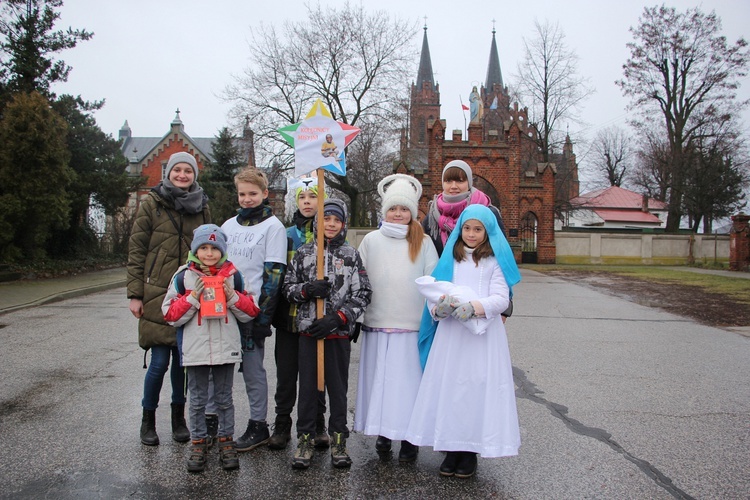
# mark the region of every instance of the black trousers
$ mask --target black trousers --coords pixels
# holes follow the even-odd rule
[[[277,371],[277,382],[275,396],[275,411],[277,418],[290,418],[297,399],[298,368],[300,336],[283,328],[275,327],[275,345],[274,354]],[[319,419],[323,420],[326,410],[325,393],[319,393],[319,398],[317,415]]]
[[[349,339],[343,339],[324,340],[325,389],[328,394],[330,406],[330,416],[328,425],[329,433],[343,433],[346,438],[350,434],[347,425],[347,403],[348,377],[351,349]],[[317,339],[302,335],[299,338],[299,393],[297,429],[298,435],[315,433],[315,423],[320,393],[317,388]]]

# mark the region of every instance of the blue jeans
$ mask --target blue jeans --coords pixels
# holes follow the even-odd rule
[[[185,378],[183,367],[180,366],[180,357],[178,347],[162,346],[155,346],[151,348],[151,360],[145,376],[142,405],[145,410],[155,410],[158,406],[159,398],[163,383],[164,377],[170,364],[170,354],[172,359],[170,375],[172,390],[172,404],[180,404],[184,405],[186,401],[184,388]]]

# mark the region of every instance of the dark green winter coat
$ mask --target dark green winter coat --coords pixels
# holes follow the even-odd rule
[[[148,349],[156,345],[176,346],[176,331],[164,319],[161,307],[172,277],[181,264],[186,263],[194,229],[203,224],[211,222],[210,210],[205,202],[202,212],[191,214],[177,212],[171,203],[162,197],[156,191],[151,191],[140,203],[129,241],[127,292],[128,299],[137,298],[143,300],[143,315],[139,320],[139,344],[141,348]],[[170,218],[168,212],[173,216],[174,224]],[[180,228],[181,238],[176,228]]]

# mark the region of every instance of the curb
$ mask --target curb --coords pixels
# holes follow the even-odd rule
[[[0,309],[0,315],[24,309],[38,306],[63,300],[77,297],[126,286],[126,279],[120,281],[100,284],[81,287],[79,288],[56,293],[27,303],[15,305]]]

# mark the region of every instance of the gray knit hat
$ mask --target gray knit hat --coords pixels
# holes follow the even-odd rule
[[[446,171],[450,168],[454,167],[459,168],[464,171],[467,177],[469,190],[473,189],[473,180],[471,167],[464,161],[460,160],[454,160],[445,165],[443,170],[441,179],[444,179]]]
[[[190,165],[194,171],[196,181],[197,180],[199,172],[197,163],[194,156],[186,152],[178,152],[171,155],[168,161],[166,168],[165,174],[165,178],[169,178],[169,175],[174,166],[180,163],[186,163]]]
[[[220,227],[214,224],[204,224],[195,229],[193,239],[191,246],[191,251],[194,256],[201,245],[209,244],[220,250],[222,257],[226,256],[227,250],[227,241],[226,236]]]

